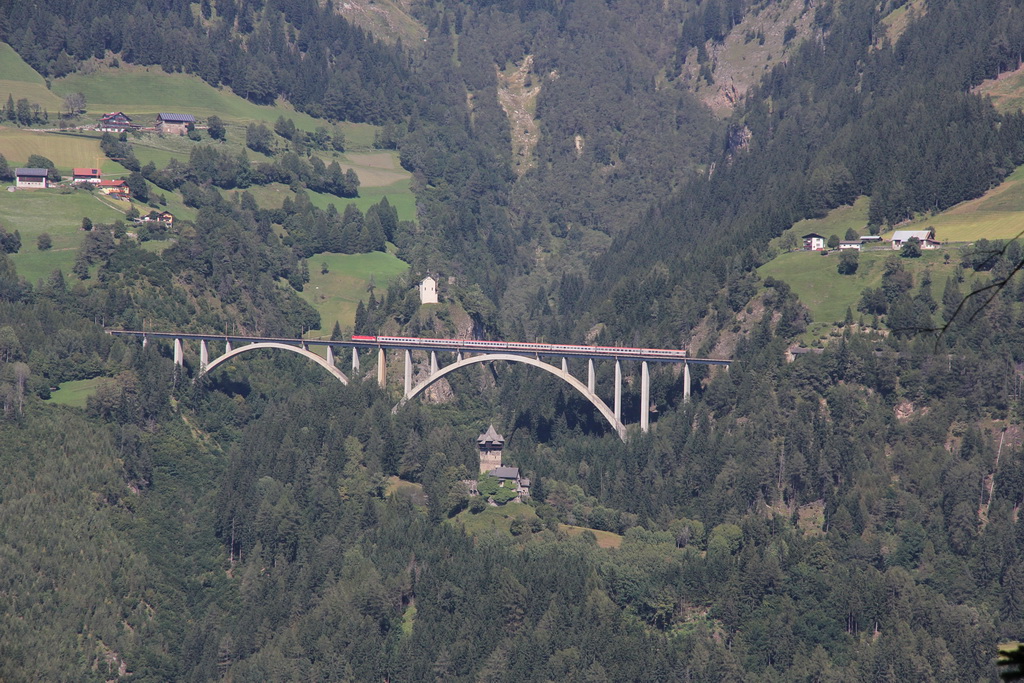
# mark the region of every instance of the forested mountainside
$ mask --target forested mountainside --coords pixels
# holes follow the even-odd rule
[[[190,184],[197,217],[159,254],[104,226],[86,236],[75,280],[58,273],[30,284],[0,252],[0,593],[0,680],[781,681],[996,680],[996,648],[1024,631],[1024,442],[1021,395],[1024,284],[1009,277],[1022,258],[1019,243],[981,243],[951,256],[945,281],[893,252],[880,281],[814,353],[787,354],[802,338],[808,313],[787,282],[758,276],[772,239],[795,222],[869,194],[873,229],[978,195],[1024,160],[1020,114],[1000,115],[968,89],[981,78],[1018,64],[1018,2],[930,2],[891,44],[880,21],[892,7],[859,2],[808,4],[812,29],[723,122],[701,106],[679,76],[683,55],[718,39],[766,6],[746,3],[452,2],[415,5],[429,38],[414,50],[379,43],[334,15],[331,3],[215,0],[200,3],[4,4],[0,31],[34,67],[54,77],[101,57],[185,69],[255,99],[284,96],[309,113],[379,122],[378,145],[397,148],[416,182],[418,221],[400,224],[385,203],[373,208],[381,234],[366,232],[368,249],[388,237],[416,271],[456,276],[446,303],[422,310],[403,282],[373,293],[357,318],[357,330],[453,335],[459,306],[486,336],[672,346],[730,354],[729,371],[696,368],[693,401],[686,402],[672,368],[652,370],[653,429],[620,441],[587,401],[546,375],[517,366],[451,374],[444,392],[394,411],[398,386],[377,387],[371,353],[346,387],[300,358],[253,352],[201,379],[192,355],[177,369],[166,341],[136,342],[104,334],[103,327],[250,331],[286,337],[319,324],[317,312],[299,297],[305,262],[355,222],[300,199],[271,210],[247,195],[225,200],[213,182]],[[532,478],[532,500],[494,508],[468,496],[463,481],[478,473],[477,435],[493,421],[507,438],[505,458]],[[105,377],[81,409],[53,403],[52,386]],[[643,409],[628,365],[623,410],[631,417]],[[260,90],[246,88],[241,66],[270,74]],[[597,392],[612,395],[611,368],[598,369]],[[350,99],[330,100],[332,86],[362,88]],[[148,28],[108,21],[112,7]],[[175,55],[141,57],[142,41]]]

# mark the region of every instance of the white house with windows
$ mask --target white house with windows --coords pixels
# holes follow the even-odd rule
[[[810,233],[803,236],[802,237],[804,249],[810,251],[817,251],[824,250],[826,245],[826,238],[823,236],[816,233]]]
[[[920,244],[921,250],[930,249],[936,249],[940,244],[935,238],[935,234],[934,229],[930,228],[922,230],[898,230],[893,233],[891,244],[893,250],[898,250],[902,248],[904,244],[913,238],[917,238]]]

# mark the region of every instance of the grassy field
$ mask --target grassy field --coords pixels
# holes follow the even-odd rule
[[[843,321],[848,306],[857,317],[856,308],[864,288],[880,286],[885,260],[897,253],[891,250],[861,252],[858,272],[853,275],[839,275],[837,271],[839,252],[834,250],[824,257],[818,252],[792,252],[783,254],[757,270],[762,277],[770,276],[785,281],[809,309],[815,326],[811,331],[819,331],[822,326],[831,327],[833,323]],[[919,276],[926,268],[931,270],[933,296],[941,298],[941,288],[947,276],[954,273],[959,256],[954,250],[950,263],[944,263],[944,254],[951,253],[945,249],[924,252],[920,258],[903,260],[904,266],[915,275],[915,285],[919,280]]]
[[[56,190],[24,190],[15,192],[0,191],[0,222],[9,231],[18,230],[21,236],[22,246],[20,252],[11,256],[19,273],[30,282],[35,283],[37,279],[46,277],[55,269],[61,269],[67,275],[71,271],[77,250],[84,236],[80,228],[83,217],[88,216],[95,222],[109,223],[124,218],[123,214],[86,191],[78,191],[68,194],[62,194]],[[53,246],[49,251],[38,251],[37,246],[37,237],[45,231],[51,235]]]
[[[89,116],[111,111],[122,111],[134,118],[138,115],[145,123],[161,112],[188,112],[203,118],[215,114],[227,119],[268,122],[272,124],[280,115],[292,118],[298,128],[312,131],[321,122],[282,103],[272,106],[256,105],[236,95],[229,88],[215,88],[193,75],[165,73],[160,67],[143,67],[124,65],[118,68],[102,67],[90,73],[74,73],[52,82],[53,91],[61,96],[76,92],[85,94]]]
[[[104,174],[116,174],[127,173],[126,169],[118,163],[107,159],[100,148],[100,138],[93,136],[40,132],[4,126],[0,126],[0,154],[4,155],[12,167],[25,165],[30,154],[38,154],[50,159],[63,175],[69,175],[74,167],[95,167],[97,163]]]
[[[47,89],[44,78],[34,70],[6,43],[0,43],[0,96],[6,103],[7,95],[11,95],[15,101],[22,98],[27,98],[30,103],[36,103],[50,112],[51,116],[55,116],[60,110],[62,103],[62,98]]]
[[[1015,112],[1024,109],[1024,67],[1014,71],[1001,74],[999,78],[986,80],[974,89],[974,92],[991,97],[993,105],[1000,113]]]
[[[91,379],[71,381],[62,383],[57,390],[52,392],[48,402],[56,404],[82,408],[86,406],[87,398],[93,394],[103,384],[111,380],[107,377],[99,377]]]
[[[336,320],[344,327],[350,327],[354,324],[357,301],[368,299],[367,285],[372,275],[379,291],[385,290],[392,279],[404,273],[409,266],[393,255],[380,252],[367,254],[347,254],[321,253],[308,258],[310,281],[300,295],[320,312],[322,329],[309,331],[312,337],[329,335]],[[320,268],[323,263],[327,264],[329,272],[323,275]]]
[[[842,206],[830,211],[826,217],[818,219],[805,219],[794,224],[787,232],[791,232],[798,238],[805,234],[814,232],[827,237],[834,234],[843,240],[848,229],[852,228],[862,235],[867,234],[867,223],[869,204],[869,198],[864,196],[857,199],[853,205]]]
[[[569,536],[578,536],[588,531],[594,534],[597,540],[598,546],[602,548],[617,548],[622,544],[623,536],[614,533],[605,531],[576,526],[561,524],[560,528],[568,533]]]
[[[237,95],[227,87],[215,88],[194,75],[166,73],[158,67],[123,65],[118,68],[102,67],[91,73],[74,73],[53,82],[53,91],[61,96],[80,91],[86,96],[88,112],[85,118],[90,121],[103,112],[122,111],[144,125],[152,124],[159,112],[191,113],[202,119],[218,114],[226,123],[264,122],[271,125],[281,116],[292,119],[300,130],[311,131],[327,122],[296,110],[287,102],[279,101],[273,106],[257,105]],[[352,150],[371,150],[376,128],[369,123],[341,123],[346,137],[346,148]]]
[[[462,524],[467,532],[472,535],[497,531],[503,533],[508,533],[512,522],[516,517],[528,522],[538,519],[533,507],[519,503],[509,503],[498,507],[489,506],[479,513],[474,514],[467,509],[457,515],[453,519]]]
[[[971,241],[982,238],[993,239],[1008,239],[1018,237],[1024,230],[1024,165],[1014,171],[1003,183],[976,199],[963,202],[938,215],[920,218],[906,225],[901,225],[899,229],[911,229],[931,226],[935,228],[937,238],[941,241]]]

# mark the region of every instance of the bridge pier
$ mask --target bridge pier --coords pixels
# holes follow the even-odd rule
[[[358,347],[352,347],[352,370],[355,375],[360,369],[360,362],[358,352]]]
[[[226,340],[225,343],[225,353],[229,353],[233,350],[232,344],[230,340]]]
[[[615,420],[621,424],[622,385],[622,378],[621,363],[619,359],[615,359],[615,382],[614,405],[614,414]]]
[[[333,366],[335,365],[335,360],[333,348],[331,345],[327,345],[326,357],[329,364]]]
[[[174,364],[180,367],[184,366],[183,365],[183,349],[182,340],[179,338],[174,338]]]
[[[148,345],[148,337],[143,335],[142,340],[142,346],[144,350]]]
[[[649,431],[649,422],[650,416],[649,412],[650,404],[650,381],[649,370],[647,361],[642,361],[641,368],[641,395],[640,418],[641,429],[644,433]]]
[[[383,347],[379,347],[378,352],[377,376],[379,387],[383,390],[386,386],[386,355]]]
[[[596,380],[595,375],[594,362],[591,357],[588,361],[588,377],[587,384],[588,390],[591,394],[595,394]]]
[[[430,352],[430,374],[433,375],[437,373],[438,369],[438,365],[436,353],[433,349]]]
[[[411,392],[412,388],[412,364],[411,349],[404,349],[404,396],[408,396]]]
[[[562,372],[568,374],[568,368],[567,359],[563,356],[561,359],[561,366]]]
[[[209,363],[209,356],[207,340],[204,339],[200,341],[200,374],[206,371],[206,369]]]
[[[689,364],[684,361],[683,364],[683,398],[684,402],[689,402],[691,393],[691,379],[690,375]]]

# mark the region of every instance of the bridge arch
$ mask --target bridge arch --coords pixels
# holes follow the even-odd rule
[[[274,342],[256,342],[232,349],[219,357],[209,362],[205,368],[201,370],[199,377],[207,374],[221,364],[242,353],[263,349],[278,349],[297,353],[318,364],[329,372],[343,384],[348,385],[349,381],[345,374],[322,357],[300,346]]]
[[[395,407],[392,412],[396,412],[400,408],[446,375],[450,373],[468,366],[497,360],[524,364],[536,367],[557,377],[574,388],[585,398],[594,405],[622,439],[625,440],[626,433],[625,426],[615,415],[613,410],[599,397],[590,391],[586,385],[568,373],[558,368],[531,357],[504,353],[490,353],[464,358],[442,368],[433,373],[425,380],[411,389]]]

